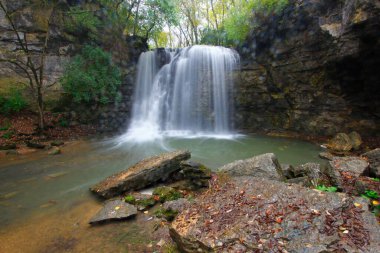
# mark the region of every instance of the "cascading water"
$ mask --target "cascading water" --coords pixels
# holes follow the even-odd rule
[[[165,135],[178,136],[201,135],[226,135],[232,132],[232,123],[233,104],[232,100],[233,84],[233,71],[239,68],[239,55],[233,50],[221,47],[205,46],[193,46],[175,51],[165,50],[159,50],[146,52],[141,55],[138,64],[138,71],[131,123],[127,133],[120,138],[126,141],[130,140],[141,141],[156,139]]]

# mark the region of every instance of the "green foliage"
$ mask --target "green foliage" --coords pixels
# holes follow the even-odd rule
[[[61,127],[68,127],[69,125],[69,123],[67,119],[62,117],[63,118],[60,118],[58,122]]]
[[[75,7],[71,7],[69,12],[65,16],[65,28],[68,32],[76,35],[81,36],[92,38],[96,38],[98,29],[102,24],[99,18],[95,15],[94,11],[81,8],[77,6]]]
[[[133,204],[135,204],[136,200],[134,196],[132,195],[127,195],[124,199],[126,203]]]
[[[247,36],[249,32],[256,25],[252,24],[253,20],[253,16],[258,13],[266,14],[271,13],[277,13],[283,10],[284,7],[288,4],[288,0],[249,0],[247,1],[241,1],[234,6],[227,14],[227,17],[224,21],[224,26],[228,39],[233,41],[237,44],[244,40]]]
[[[380,178],[372,178],[372,180],[376,182],[380,182]]]
[[[175,200],[183,197],[183,195],[181,193],[170,187],[162,186],[164,187],[156,187],[152,194],[158,196],[161,202],[163,202]]]
[[[337,191],[337,187],[331,186],[332,187],[327,187],[324,185],[319,185],[315,188],[318,190],[328,192],[335,192]]]
[[[75,102],[84,102],[88,103],[91,102],[103,104],[106,104],[112,101],[119,101],[121,98],[118,89],[121,84],[121,75],[119,69],[111,61],[111,55],[100,48],[87,45],[83,49],[81,53],[73,58],[70,64],[66,67],[65,72],[61,80],[62,85],[65,91],[69,93],[73,98]]]
[[[178,213],[179,212],[170,209],[166,209],[160,208],[162,209],[159,209],[154,212],[155,216],[159,218],[163,218],[167,220],[168,221],[173,221],[176,216]]]
[[[375,191],[371,190],[367,190],[360,196],[370,199],[377,199],[379,198],[379,194]]]
[[[2,135],[3,140],[4,139],[10,139],[14,134],[14,132],[13,131],[9,131],[5,133]]]
[[[0,112],[4,114],[8,114],[21,111],[25,108],[26,108],[27,104],[24,98],[23,98],[21,90],[16,88],[11,88],[9,93],[7,97],[3,96],[0,96]]]

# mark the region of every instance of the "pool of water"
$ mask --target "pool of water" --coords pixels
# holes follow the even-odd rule
[[[123,170],[142,159],[153,155],[178,149],[186,149],[192,152],[192,160],[201,162],[213,169],[232,161],[251,157],[260,154],[270,152],[275,153],[281,163],[296,165],[308,162],[321,162],[317,155],[321,151],[319,146],[307,142],[284,138],[279,138],[253,135],[251,136],[242,136],[231,139],[219,139],[202,137],[192,138],[183,138],[173,137],[165,138],[151,142],[136,143],[122,142],[118,139],[98,141],[86,141],[67,143],[62,149],[62,154],[57,156],[51,156],[41,153],[25,156],[8,156],[0,160],[0,233],[14,229],[15,225],[24,225],[31,222],[30,217],[37,215],[43,220],[44,215],[50,219],[59,220],[63,213],[73,209],[79,203],[92,203],[91,208],[98,208],[98,202],[89,191],[89,187],[113,173]]]

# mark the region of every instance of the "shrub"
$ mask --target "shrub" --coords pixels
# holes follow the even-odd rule
[[[315,188],[318,190],[328,192],[335,192],[337,191],[337,187],[331,186],[332,187],[327,187],[323,185],[319,185]]]
[[[118,89],[121,84],[121,75],[119,69],[111,61],[111,55],[100,48],[87,45],[83,49],[79,55],[75,56],[72,60],[66,67],[65,72],[61,80],[64,90],[72,96],[75,102],[92,102],[106,104],[114,100],[120,100],[120,96],[118,92]]]
[[[10,114],[8,113],[18,112],[25,108],[26,108],[27,104],[25,100],[22,95],[21,90],[16,88],[11,88],[8,96],[6,97],[0,96],[0,112],[4,114]]]

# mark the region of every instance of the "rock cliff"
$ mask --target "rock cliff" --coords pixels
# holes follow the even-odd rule
[[[242,57],[242,70],[236,91],[236,127],[246,131],[285,130],[317,135],[331,135],[341,131],[357,130],[363,135],[379,134],[380,121],[380,73],[378,69],[380,62],[380,2],[373,0],[344,0],[340,1],[290,0],[288,6],[279,14],[256,15],[252,21],[252,30],[245,44],[239,50]]]

